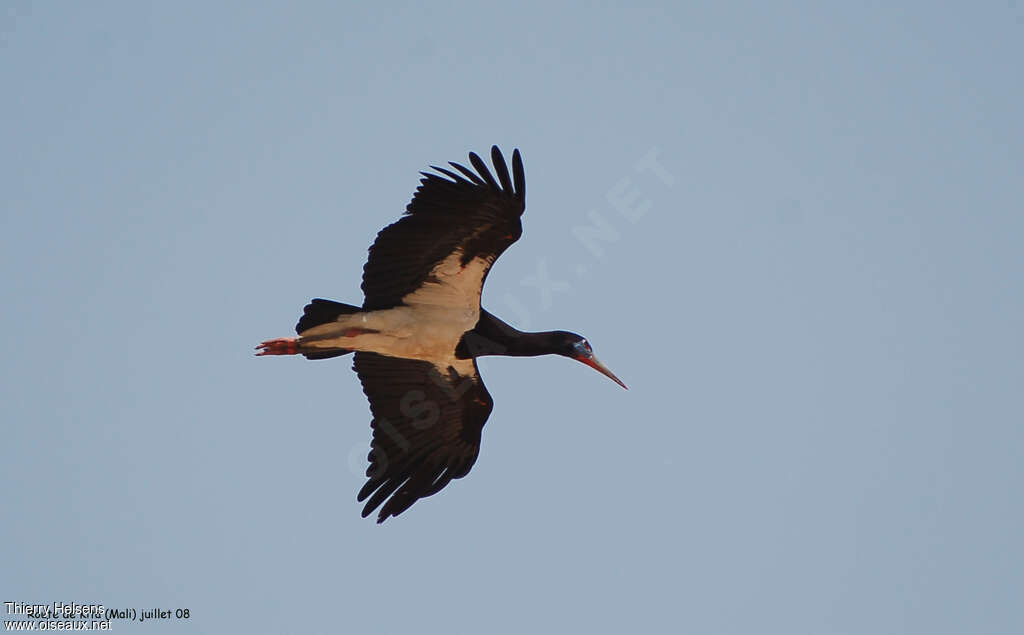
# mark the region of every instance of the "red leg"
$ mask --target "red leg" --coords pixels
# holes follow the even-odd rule
[[[290,355],[298,353],[297,338],[279,338],[265,341],[255,348],[261,352],[256,353],[257,356],[274,355]]]

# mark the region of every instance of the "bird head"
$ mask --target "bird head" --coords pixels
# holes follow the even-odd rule
[[[558,333],[560,343],[558,354],[578,361],[596,370],[611,379],[624,388],[629,388],[611,372],[594,354],[589,342],[583,337],[577,334],[563,331]]]

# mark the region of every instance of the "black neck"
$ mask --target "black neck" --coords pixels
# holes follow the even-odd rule
[[[490,355],[513,356],[535,356],[560,353],[559,345],[562,341],[563,333],[558,331],[528,332],[519,331],[482,309],[480,319],[474,329],[464,334],[456,350],[456,357],[461,358],[472,358]]]

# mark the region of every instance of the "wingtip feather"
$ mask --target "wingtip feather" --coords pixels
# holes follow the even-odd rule
[[[512,162],[513,177],[516,197],[521,200],[525,200],[525,173],[521,156],[519,149],[515,148],[513,153]]]
[[[499,186],[498,185],[486,164],[474,151],[469,153],[470,162],[482,178],[486,181],[487,185],[493,189],[498,190]]]
[[[496,145],[492,147],[491,154],[492,162],[494,166],[496,175],[501,184],[502,192],[507,196],[512,197],[515,193],[513,188],[512,181],[509,175],[508,167],[499,148]]]
[[[478,175],[471,170],[460,164],[455,162],[448,162],[451,166],[466,176],[471,181],[477,185],[484,185],[485,183]]]

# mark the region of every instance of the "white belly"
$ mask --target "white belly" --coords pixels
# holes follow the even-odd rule
[[[299,340],[302,347],[320,349],[342,348],[374,352],[393,357],[403,357],[444,364],[451,364],[455,358],[455,349],[464,333],[474,327],[480,318],[480,290],[490,264],[490,259],[474,258],[462,266],[462,251],[458,250],[439,262],[431,269],[428,282],[402,299],[403,306],[340,316],[338,321],[316,327],[303,332]],[[359,333],[360,328],[375,333]]]
[[[351,350],[373,352],[393,357],[427,360],[447,364],[454,360],[454,351],[463,334],[474,327],[479,319],[481,290],[484,278],[491,263],[490,259],[474,258],[462,266],[462,252],[457,250],[433,267],[427,282],[403,298],[404,305],[395,308],[340,316],[338,321],[318,326],[303,332],[300,338],[300,347],[325,350],[342,348]],[[359,328],[376,332],[360,333]]]
[[[339,321],[315,327],[303,333],[300,342],[303,348],[327,350],[342,348],[351,350],[373,352],[388,356],[435,361],[447,361],[453,359],[456,346],[464,333],[474,327],[479,318],[479,309],[458,308],[424,305],[416,305],[342,316]]]

